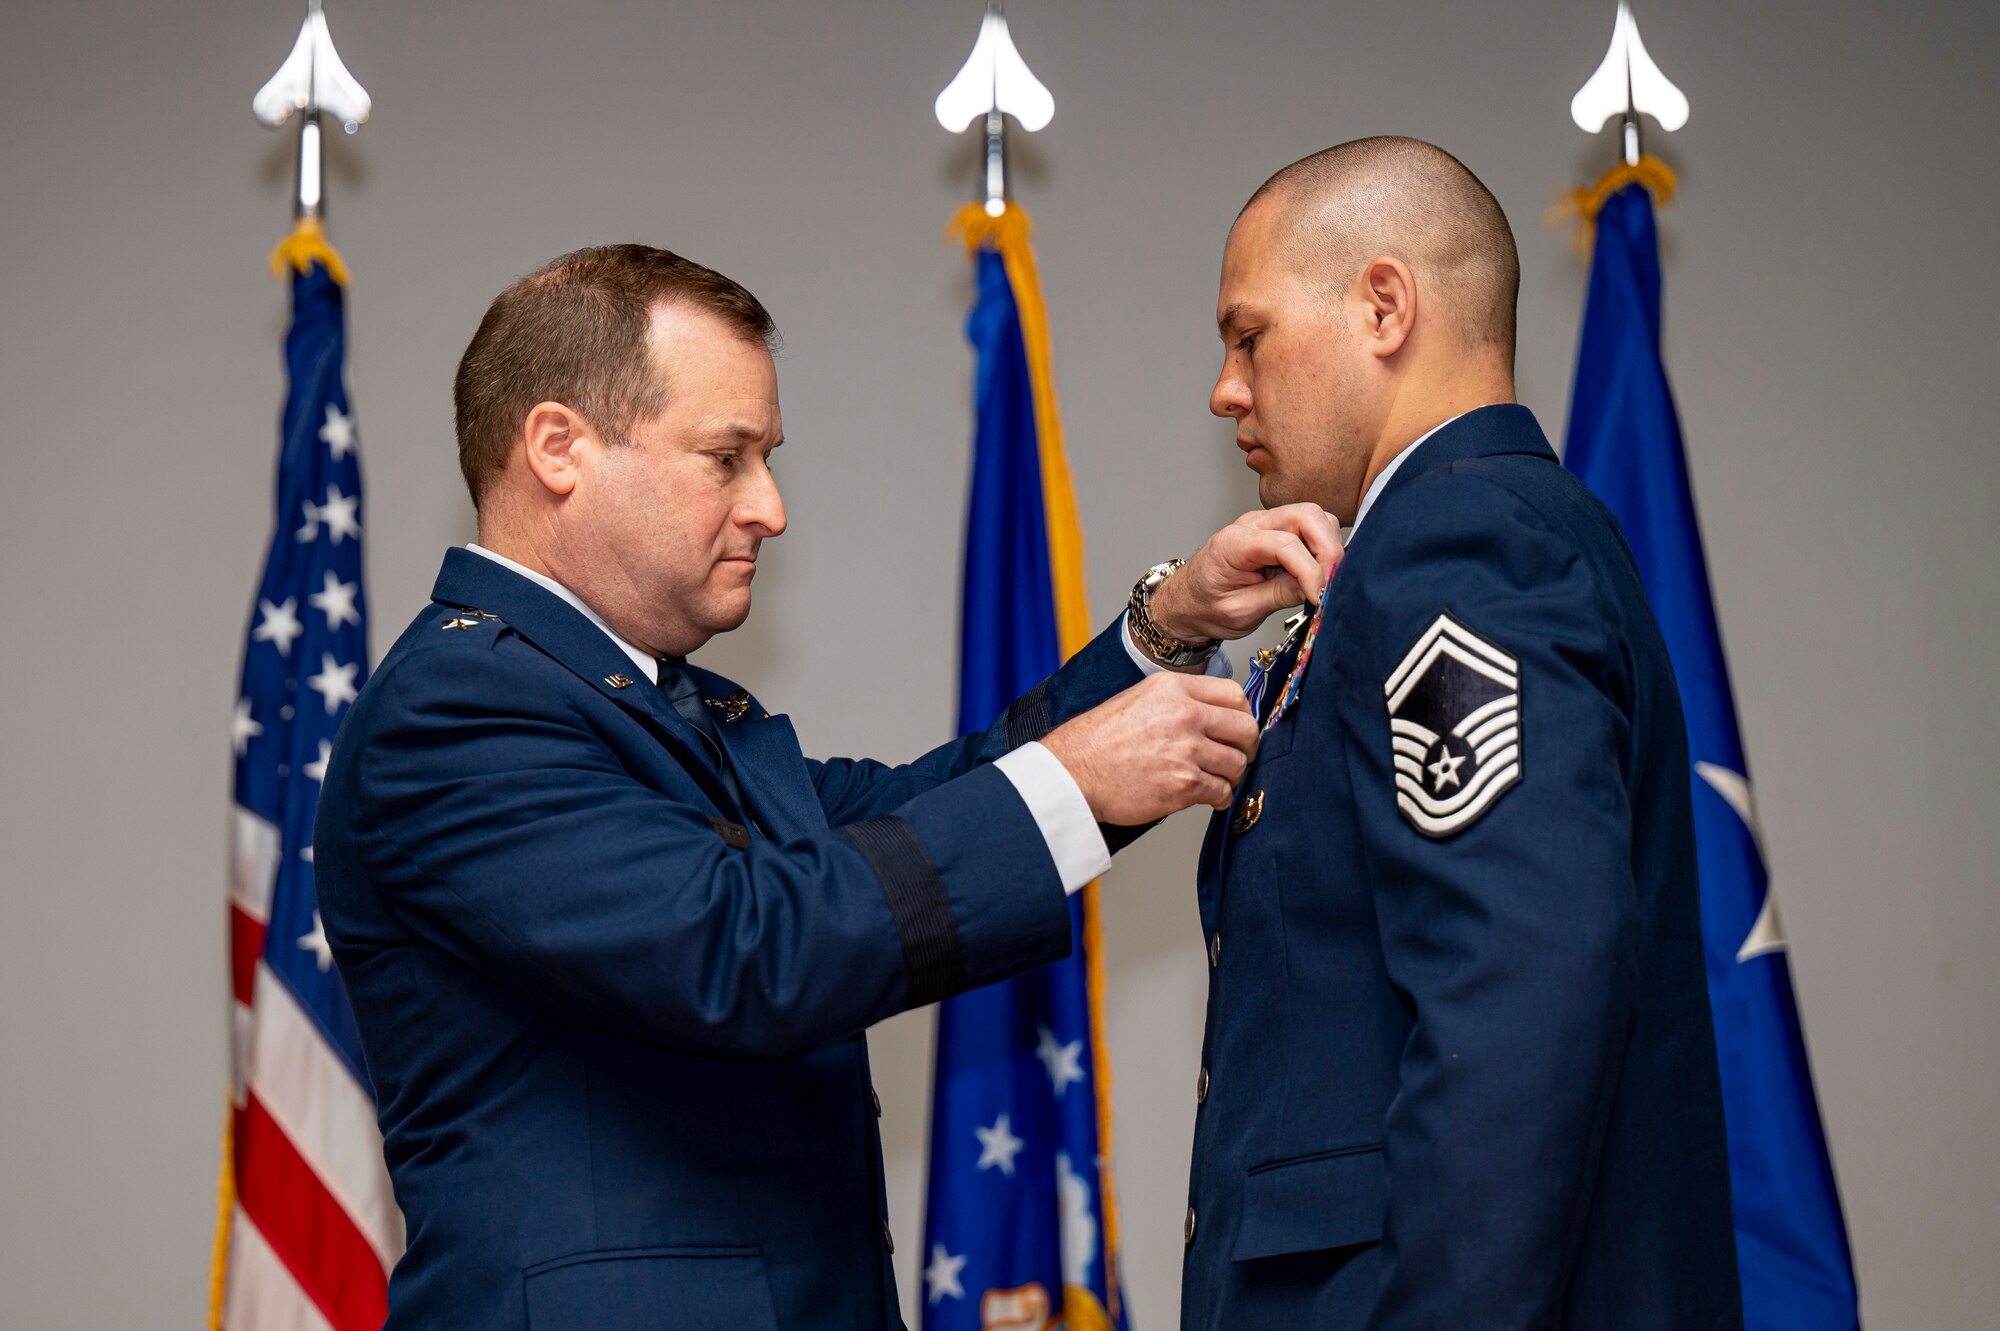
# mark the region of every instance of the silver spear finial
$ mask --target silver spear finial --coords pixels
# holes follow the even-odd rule
[[[989,216],[1000,217],[1007,197],[1005,115],[1011,113],[1027,132],[1037,132],[1051,121],[1054,107],[1052,95],[1027,66],[1013,44],[1000,4],[995,0],[987,8],[977,40],[965,64],[937,98],[933,107],[940,124],[952,133],[961,133],[983,117],[987,142],[985,162],[985,210]]]
[[[1621,147],[1626,164],[1635,166],[1641,157],[1640,113],[1651,115],[1665,131],[1674,132],[1687,122],[1690,107],[1686,96],[1663,74],[1646,51],[1628,1],[1620,0],[1611,45],[1600,66],[1572,99],[1571,112],[1574,122],[1587,133],[1597,134],[1614,116],[1622,119]]]
[[[292,50],[275,75],[253,97],[252,111],[265,126],[276,130],[300,112],[300,134],[294,216],[302,218],[323,216],[324,206],[320,134],[323,115],[336,119],[346,133],[354,133],[370,116],[371,98],[345,67],[333,45],[319,0],[308,0],[308,12]]]

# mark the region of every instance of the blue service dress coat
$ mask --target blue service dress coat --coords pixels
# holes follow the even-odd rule
[[[389,1327],[539,1331],[827,1331],[900,1327],[864,1028],[891,1015],[1068,955],[1071,921],[1062,883],[1033,817],[993,759],[1140,679],[1115,627],[980,733],[901,766],[802,758],[791,724],[718,676],[695,670],[748,807],[733,801],[695,730],[606,634],[560,598],[479,554],[449,552],[433,597],[383,661],[345,721],[326,772],[316,828],[316,872],[323,922],[360,1029],[409,1248],[391,1278]]]
[[[1483,407],[1442,428],[1406,457],[1355,534],[1331,588],[1297,699],[1268,731],[1232,813],[1216,815],[1204,848],[1199,893],[1212,967],[1185,1250],[1182,1327],[1302,1331],[1711,1331],[1742,1326],[1722,1105],[1700,934],[1687,741],[1669,660],[1616,520],[1557,461],[1528,410]],[[1296,653],[1275,667],[1267,712]]]

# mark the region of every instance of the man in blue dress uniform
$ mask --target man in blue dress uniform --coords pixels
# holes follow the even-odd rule
[[[565,256],[498,297],[462,359],[456,387],[460,461],[479,512],[479,545],[448,552],[433,595],[352,705],[326,769],[314,847],[321,914],[365,1047],[408,1248],[391,1279],[389,1326],[682,1331],[899,1327],[865,1027],[879,1019],[1068,955],[1070,893],[1110,864],[1102,824],[1139,826],[1196,802],[1227,807],[1256,735],[1248,707],[1229,679],[1160,672],[1116,625],[992,726],[903,766],[803,759],[788,720],[685,656],[746,617],[760,543],[784,531],[785,514],[768,462],[782,438],[767,312],[736,282],[665,251],[617,245]],[[1237,524],[1202,564],[1207,611],[1239,635],[1268,613],[1270,596],[1316,596],[1338,537],[1322,514],[1300,508],[1296,521]]]
[[[1741,1326],[1722,1108],[1701,944],[1686,738],[1673,675],[1632,560],[1613,517],[1562,467],[1513,389],[1517,254],[1500,206],[1455,158],[1412,139],[1371,139],[1331,148],[1275,175],[1240,214],[1225,250],[1218,315],[1227,352],[1210,408],[1232,419],[1267,506],[1312,499],[1354,529],[1318,612],[1272,664],[1260,711],[1267,730],[1232,811],[1216,816],[1202,854],[1199,893],[1211,978],[1188,1209],[1182,1327],[1395,1331],[1704,1331]],[[1212,631],[1180,603],[1177,574],[1153,593],[1155,627],[1182,641]]]

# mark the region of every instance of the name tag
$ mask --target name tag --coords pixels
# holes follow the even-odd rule
[[[751,843],[751,837],[747,828],[740,824],[720,818],[712,818],[708,819],[726,845],[739,849],[747,849]]]

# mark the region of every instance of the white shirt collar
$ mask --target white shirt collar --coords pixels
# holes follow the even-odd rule
[[[1467,413],[1460,413],[1428,431],[1399,452],[1377,476],[1368,488],[1358,509],[1356,518],[1346,535],[1350,540],[1390,480],[1413,452],[1437,432]]]
[[[569,589],[547,576],[475,543],[468,543],[465,548],[521,575],[557,596],[582,614],[601,630],[628,656],[650,682],[657,684],[659,662],[620,636],[594,611]]]

